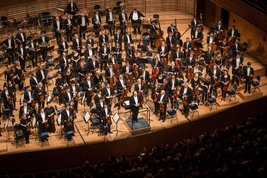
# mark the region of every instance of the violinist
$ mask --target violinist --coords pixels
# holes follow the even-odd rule
[[[100,28],[101,24],[102,24],[101,20],[101,16],[99,11],[97,10],[96,10],[92,17],[93,31],[94,31],[96,36],[98,37],[99,36]]]
[[[222,100],[225,100],[226,94],[226,92],[229,86],[230,82],[230,75],[229,75],[227,70],[225,70],[224,69],[223,74],[221,77],[221,84],[222,96]]]
[[[168,96],[165,92],[165,90],[161,90],[159,96],[158,95],[157,100],[156,109],[155,107],[156,113],[155,112],[156,116],[159,110],[160,114],[159,120],[162,120],[162,122],[165,122],[166,118],[166,111],[168,100]]]
[[[94,47],[95,41],[92,33],[88,33],[90,34],[88,35],[86,41],[86,45],[84,46],[88,46],[90,44],[93,49]]]
[[[22,114],[22,116],[20,118],[20,124],[25,140],[27,145],[29,142],[30,144],[29,140],[30,130],[29,131],[30,126],[30,122],[28,120],[26,116],[26,114]]]
[[[200,79],[198,73],[195,73],[195,74],[191,81],[191,84],[194,94],[196,94],[197,90],[200,85]]]
[[[182,72],[182,63],[183,63],[182,59],[184,58],[184,54],[181,50],[181,48],[179,45],[176,50],[173,52],[173,56],[175,64],[179,71],[180,72]]]
[[[117,46],[122,47],[122,35],[120,30],[116,30],[116,33],[114,35],[115,46],[119,45]]]
[[[140,107],[141,99],[142,98],[138,95],[137,91],[134,91],[133,94],[130,99],[130,103],[132,114],[132,122],[138,122],[138,115]]]
[[[100,84],[103,82],[103,78],[101,73],[97,70],[95,74],[93,79],[95,87],[98,89],[100,88]]]
[[[64,76],[64,82],[68,84],[69,84],[71,80],[74,76],[74,73],[70,71],[72,70],[69,68],[67,68],[67,69]]]
[[[201,100],[203,104],[206,104],[207,102],[208,97],[210,97],[210,92],[211,92],[210,90],[211,86],[210,88],[211,84],[211,77],[209,75],[205,75],[207,76],[202,80],[201,80],[199,88],[200,92],[201,96],[202,95],[201,99],[203,100]]]
[[[99,94],[96,94],[94,98],[96,106],[96,109],[99,115],[101,115],[101,112],[104,108],[104,103],[105,105],[103,98],[102,99],[102,94],[100,90],[98,93]]]
[[[82,44],[82,40],[83,39],[79,38],[78,34],[74,34],[74,37],[72,41],[72,49],[76,51],[80,54],[81,54]]]
[[[12,117],[13,116],[14,118],[13,111],[15,107],[14,99],[15,95],[15,92],[11,89],[7,87],[9,86],[4,86],[2,93],[0,93],[1,97],[1,101],[3,102],[3,105],[5,109],[10,109],[10,113]]]
[[[194,53],[192,52],[191,52],[189,57],[186,58],[185,61],[186,59],[187,66],[192,66],[190,67],[194,68],[196,64],[196,58]]]
[[[37,69],[39,69],[36,73],[36,77],[38,82],[40,83],[40,81],[43,85],[44,87],[46,85],[47,81],[48,74],[48,70],[46,68],[45,70],[43,66],[41,66]]]
[[[56,113],[56,111],[54,107],[52,106],[50,102],[47,102],[47,105],[45,109],[44,110],[45,114],[46,113],[48,121],[49,129],[48,127],[48,132],[53,133],[55,133],[56,129],[55,126],[55,122],[54,117]]]
[[[176,28],[175,24],[170,24],[170,25],[167,29],[167,33],[170,34],[172,34],[174,36],[176,32],[178,32],[177,28]]]
[[[158,111],[156,109],[158,104],[157,100],[161,90],[161,86],[156,80],[155,84],[152,85],[151,92],[152,90],[151,95],[151,99],[153,100],[155,111],[152,113],[155,114],[157,115]]]
[[[168,82],[167,90],[170,96],[174,96],[175,93],[177,89],[179,82],[178,84],[178,80],[175,76],[175,74],[172,74],[172,77]],[[170,97],[170,99],[172,107],[173,107],[173,97]]]
[[[120,65],[121,67],[122,65],[122,49],[119,43],[116,43],[114,47],[112,47],[112,52],[116,58],[118,62]]]
[[[45,89],[42,83],[38,83],[38,85],[34,92],[35,96],[35,102],[36,100],[38,104],[38,108],[42,108],[40,107],[44,108],[45,101],[46,97],[46,94]]]
[[[204,62],[207,68],[209,65],[214,65],[212,64],[210,63],[212,62],[213,63],[216,61],[213,61],[214,56],[214,52],[212,48],[212,46],[208,46],[208,49],[205,53]]]
[[[104,29],[103,31],[102,29],[101,34],[99,37],[99,46],[101,50],[101,46],[102,48],[104,44],[108,45],[109,41],[109,37],[106,33]]]
[[[82,12],[81,16],[78,17],[79,31],[79,37],[85,39],[85,38],[87,27],[89,24],[89,20],[87,16],[83,13]]]
[[[33,90],[35,90],[36,87],[37,89],[38,81],[36,75],[36,73],[32,73],[31,76],[30,81],[30,85]]]
[[[79,94],[80,92],[78,85],[77,86],[74,80],[73,81],[72,79],[70,89],[72,97],[73,96],[72,100],[73,104],[73,109],[74,107],[75,112],[78,112],[78,106],[79,96],[80,98]]]
[[[111,116],[112,115],[111,106],[107,105],[109,104],[104,104],[104,106],[100,111],[100,115],[99,113],[100,119],[101,127],[105,128],[103,129],[104,131],[106,127],[107,128],[107,132],[103,132],[105,133],[103,134],[107,134],[108,131],[108,133],[112,133],[110,129],[112,123]]]
[[[89,70],[86,72],[92,72],[94,75],[95,73],[99,68],[99,63],[95,56],[92,56],[91,60],[89,59],[87,66],[89,67],[87,69]]]
[[[114,96],[114,91],[111,87],[110,84],[107,84],[106,87],[103,87],[102,92],[102,96],[106,97],[105,98],[105,103],[111,106],[112,102],[113,94]]]
[[[48,132],[49,130],[49,126],[50,128],[49,124],[47,114],[44,110],[44,108],[40,108],[40,109],[36,117],[38,118],[36,118],[39,124],[38,123],[39,128],[38,130],[40,134],[44,132]]]
[[[53,20],[53,24],[52,22],[54,36],[56,37],[57,42],[59,42],[61,37],[61,31],[63,28],[63,23],[59,16],[56,16]]]
[[[61,74],[59,73],[55,83],[55,87],[54,87],[52,92],[51,99],[48,101],[46,102],[52,102],[55,96],[57,96],[59,101],[59,104],[63,103],[63,99],[62,95],[63,97],[64,87],[64,81]]]
[[[9,82],[13,82],[14,72],[13,67],[10,65],[6,65],[5,75],[4,76],[7,83]]]
[[[15,64],[15,68],[13,73],[14,77],[13,76],[13,81],[16,86],[17,84],[20,91],[24,89],[23,88],[24,83],[23,85],[24,75],[22,69],[19,63],[19,62],[16,61]]]
[[[115,80],[115,76],[116,72],[115,69],[114,69],[112,64],[109,64],[109,67],[106,69],[105,74],[106,81],[108,81],[108,82],[111,86],[112,88],[113,86],[114,85],[116,81]]]
[[[134,43],[134,42],[132,38],[132,35],[130,34],[126,31],[124,35],[124,49],[128,49],[128,48],[132,50],[131,48],[132,46],[130,45]]]
[[[185,117],[187,117],[189,113],[189,108],[188,106],[192,100],[193,96],[193,92],[191,88],[189,87],[187,82],[185,82],[181,89],[179,93],[179,96],[178,97],[183,101],[184,113]]]
[[[219,20],[217,25],[216,28],[216,35],[219,40],[225,39],[224,38],[224,27],[222,23],[222,20]]]
[[[213,91],[215,91],[217,94],[217,89],[219,82],[219,81],[221,77],[221,72],[219,68],[218,68],[216,64],[215,64],[212,69],[209,70],[209,75],[211,78],[211,85],[209,94],[210,93]]]
[[[78,69],[78,65],[81,60],[81,56],[77,51],[73,51],[72,55],[71,56],[71,62],[72,64],[71,69],[74,74],[76,74]]]
[[[16,42],[19,46],[19,44],[23,44],[24,47],[27,39],[26,33],[24,32],[23,32],[22,28],[19,28],[19,30],[17,34],[16,35],[15,40],[16,38]]]
[[[92,77],[91,79],[91,75],[88,75],[86,81],[84,82],[85,96],[87,99],[87,105],[91,107],[92,107],[92,97],[94,94],[94,90],[95,86]]]
[[[122,9],[120,14],[119,15],[120,26],[122,27],[122,33],[124,34],[126,32],[127,26],[128,18],[127,14],[124,9]]]
[[[63,124],[64,126],[64,130],[67,134],[68,131],[73,131],[74,133],[74,124],[75,114],[76,114],[73,108],[72,109],[69,102],[67,105],[66,103],[65,110],[64,108],[62,112],[61,112]]]
[[[30,104],[29,106],[27,100],[25,100],[24,99],[23,104],[24,105],[20,106],[19,113],[19,118],[23,118],[21,117],[25,114],[27,118],[27,119],[31,117],[31,115],[32,117],[34,113],[34,109]]]
[[[156,54],[155,58],[153,58],[153,64],[152,62],[153,68],[157,68],[161,69],[163,65],[162,63],[162,59],[161,59],[159,54]]]
[[[65,30],[67,40],[69,43],[72,39],[72,34],[73,24],[73,20],[71,15],[66,13],[67,18],[64,20]]]
[[[72,101],[73,97],[73,95],[72,95],[70,87],[67,87],[66,90],[65,94],[64,92],[63,102],[65,105],[71,101]]]

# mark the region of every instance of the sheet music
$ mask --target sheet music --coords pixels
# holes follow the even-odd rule
[[[85,97],[85,93],[82,98],[82,99],[81,103],[84,104]]]
[[[84,116],[84,120],[87,124],[88,123],[90,118],[90,115],[87,111]]]
[[[52,96],[50,95],[52,95],[51,93],[48,97],[47,102],[50,102]]]
[[[117,112],[113,117],[114,118],[112,118],[115,123],[117,123],[120,117],[119,116]]]
[[[130,105],[130,100],[126,100],[125,102],[124,100],[124,104],[127,106]]]
[[[61,115],[60,113],[57,119],[57,123],[59,127],[61,124]]]

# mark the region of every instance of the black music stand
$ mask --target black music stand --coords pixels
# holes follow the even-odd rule
[[[116,131],[116,138],[118,134],[118,132],[124,132],[120,130],[118,130],[118,124],[119,120],[122,120],[117,112],[112,118],[112,119],[116,125],[116,129],[113,131]]]

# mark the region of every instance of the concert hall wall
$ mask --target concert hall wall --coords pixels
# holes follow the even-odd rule
[[[66,0],[13,0],[9,1],[0,1],[0,16],[5,16],[21,20],[21,18],[25,18],[27,13],[31,15],[31,16],[35,16],[44,11],[48,11],[55,15],[57,14],[57,8],[65,9],[67,5],[68,1]],[[122,0],[120,1],[125,2],[127,11],[131,11],[134,8],[136,8],[143,12],[143,13],[153,11],[173,11],[177,10],[187,12],[193,14],[194,10],[194,0]],[[117,0],[76,0],[79,9],[83,11],[86,9],[92,11],[94,6],[97,4],[101,6],[101,9],[105,9],[109,7],[113,7],[116,4]]]

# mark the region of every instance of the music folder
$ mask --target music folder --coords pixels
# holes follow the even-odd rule
[[[87,123],[88,123],[90,118],[90,114],[87,112],[86,112],[83,118],[86,124]]]

